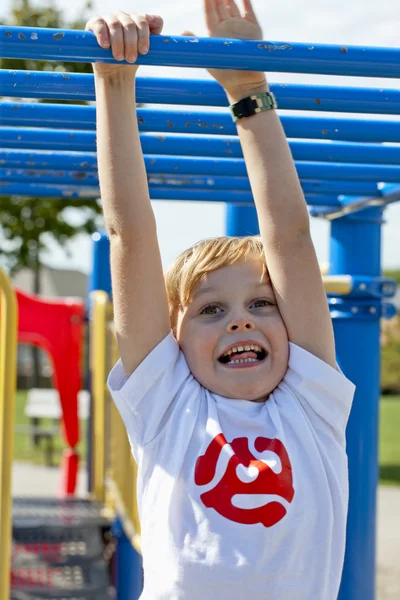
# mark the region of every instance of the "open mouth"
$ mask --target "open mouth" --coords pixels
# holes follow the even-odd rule
[[[239,345],[230,349],[222,354],[218,359],[219,362],[225,365],[248,364],[254,364],[262,362],[267,356],[266,350],[257,344],[246,344],[244,345]]]

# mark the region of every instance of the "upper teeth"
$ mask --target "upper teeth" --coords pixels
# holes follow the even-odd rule
[[[251,344],[252,345],[247,345],[234,347],[230,349],[221,356],[227,356],[234,353],[253,350],[253,351],[258,352],[262,352],[262,348],[260,346]]]

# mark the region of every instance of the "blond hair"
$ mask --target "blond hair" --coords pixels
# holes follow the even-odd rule
[[[263,266],[262,281],[268,280],[268,274],[263,245],[260,236],[232,237],[223,236],[200,241],[180,254],[169,268],[165,274],[166,287],[168,298],[170,322],[171,329],[176,332],[177,317],[180,310],[187,306],[197,285],[211,272],[223,267],[246,261],[249,255],[256,255],[261,261]]]

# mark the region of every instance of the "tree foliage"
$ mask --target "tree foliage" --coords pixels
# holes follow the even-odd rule
[[[23,268],[28,267],[38,272],[42,252],[49,249],[49,241],[55,241],[65,249],[67,242],[82,232],[92,233],[102,225],[101,210],[100,204],[97,200],[87,199],[76,200],[55,198],[29,198],[13,196],[0,198],[0,260],[8,271],[13,274]],[[90,1],[84,6],[79,18],[71,22],[66,21],[61,10],[55,8],[51,2],[44,5],[32,5],[29,0],[14,0],[11,15],[5,24],[20,26],[77,29],[84,29],[87,13],[91,7]],[[4,69],[60,71],[92,73],[91,64],[79,63],[69,63],[16,59],[1,59],[0,68]],[[69,217],[71,206],[80,213],[72,222]],[[59,100],[42,100],[46,102],[63,102]]]

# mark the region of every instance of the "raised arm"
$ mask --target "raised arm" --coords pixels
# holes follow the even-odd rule
[[[150,201],[144,161],[141,149],[135,105],[135,77],[138,67],[97,63],[93,65],[95,78],[97,127],[97,153],[100,188],[106,227],[110,238],[111,266],[115,326],[121,358],[126,375],[129,376],[149,353],[170,331],[167,298],[157,237],[155,219]],[[93,19],[88,22],[86,29],[94,32],[100,45],[106,47],[111,45],[114,56],[135,60],[143,46],[149,47],[149,33],[160,33],[163,25],[161,17],[147,18],[134,14],[119,13]]]
[[[237,126],[257,211],[261,235],[265,251],[267,266],[279,309],[288,333],[289,340],[305,349],[332,366],[336,365],[333,329],[320,271],[310,233],[309,217],[304,197],[284,131],[275,110],[269,110],[238,121]],[[209,35],[213,37],[229,37],[245,39],[262,39],[262,32],[249,0],[243,0],[244,17],[233,0],[205,0],[205,12]],[[233,103],[253,94],[269,90],[263,73],[232,71],[210,71],[225,89],[229,102]]]

